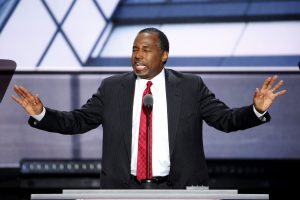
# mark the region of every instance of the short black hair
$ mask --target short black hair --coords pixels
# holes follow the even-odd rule
[[[163,32],[156,28],[150,27],[149,28],[141,29],[143,30],[139,31],[139,35],[141,33],[157,33],[159,37],[160,41],[160,47],[162,51],[166,51],[169,52],[169,42],[167,37]]]

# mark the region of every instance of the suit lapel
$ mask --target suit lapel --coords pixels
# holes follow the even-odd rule
[[[170,157],[172,154],[174,149],[176,136],[177,129],[181,106],[181,97],[182,91],[179,84],[179,78],[175,76],[174,75],[171,70],[165,70],[166,74],[166,89],[167,103],[168,123],[169,141]]]
[[[128,154],[129,163],[131,159],[131,153],[132,133],[132,123],[133,103],[134,99],[135,83],[136,78],[134,74],[130,73],[122,80],[118,98],[119,100],[119,104],[120,116],[121,122],[120,129],[123,129],[124,133],[124,139],[126,150]]]

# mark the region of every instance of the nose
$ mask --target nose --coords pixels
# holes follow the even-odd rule
[[[138,59],[142,59],[143,57],[142,51],[141,50],[137,50],[135,54],[135,58]]]

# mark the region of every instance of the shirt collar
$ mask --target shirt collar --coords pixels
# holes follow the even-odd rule
[[[153,88],[158,89],[161,84],[165,84],[165,70],[163,69],[162,71],[149,81],[151,81],[153,84],[151,88]],[[140,78],[141,77],[137,77],[137,81],[139,82],[140,86],[145,87],[146,87],[146,83],[150,80]]]

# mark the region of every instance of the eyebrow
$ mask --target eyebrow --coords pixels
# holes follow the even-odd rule
[[[152,45],[146,44],[144,45],[143,43],[142,48],[150,48],[151,46]],[[133,45],[133,48],[140,48],[136,45]]]

